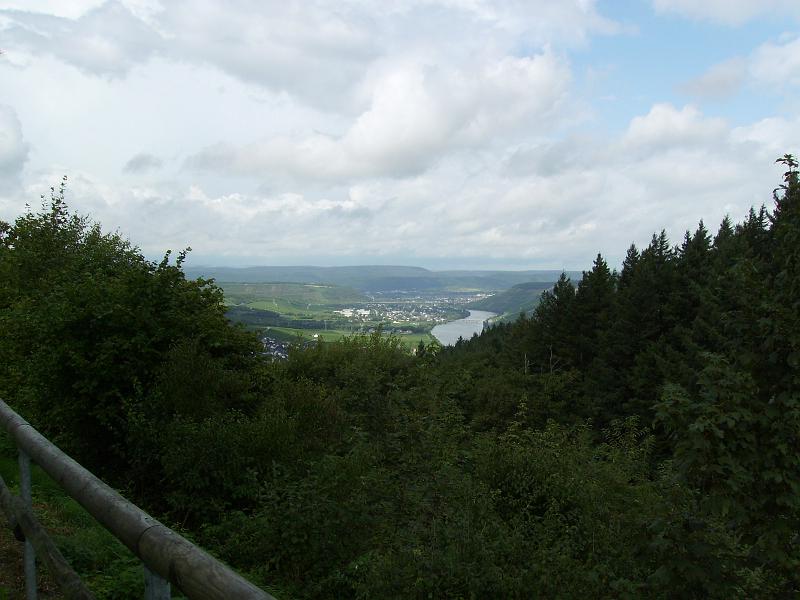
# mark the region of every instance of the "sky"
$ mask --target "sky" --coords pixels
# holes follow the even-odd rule
[[[800,3],[796,0],[303,0],[79,0],[0,0],[0,220],[12,221],[67,176],[67,202],[72,209],[127,237],[151,259],[191,246],[189,265],[402,264],[432,268],[587,269],[598,252],[617,267],[631,243],[644,247],[663,228],[675,245],[702,220],[713,233],[725,215],[741,221],[751,206],[770,205],[782,171],[774,158],[800,151]]]

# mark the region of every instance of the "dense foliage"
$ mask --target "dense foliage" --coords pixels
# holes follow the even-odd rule
[[[482,597],[745,598],[792,597],[800,593],[800,189],[795,159],[784,156],[788,170],[771,209],[754,210],[736,227],[727,218],[713,237],[702,223],[675,248],[662,231],[642,251],[631,246],[620,272],[612,271],[600,254],[576,285],[565,276],[542,299],[533,313],[448,349],[429,348],[411,357],[395,339],[378,334],[293,350],[287,362],[270,362],[247,333],[226,324],[220,291],[211,281],[186,281],[178,262],[149,263],[127,242],[68,212],[58,192],[40,214],[29,213],[0,229],[0,392],[46,432],[163,518],[191,529],[196,539],[282,598]]]
[[[0,331],[0,391],[78,458],[103,471],[123,471],[142,459],[137,443],[143,420],[168,422],[190,413],[194,419],[227,408],[241,408],[247,401],[258,345],[250,336],[226,323],[221,291],[204,281],[186,281],[180,267],[186,253],[179,254],[176,265],[169,264],[169,254],[159,263],[147,262],[136,248],[116,234],[103,234],[99,226],[66,210],[63,182],[40,214],[26,213],[12,225],[0,224]]]

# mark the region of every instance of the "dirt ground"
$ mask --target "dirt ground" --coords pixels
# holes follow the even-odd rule
[[[15,539],[13,533],[8,527],[4,516],[0,512],[0,600],[24,600],[23,544]],[[49,578],[42,576],[40,568],[38,581],[39,598],[46,600],[58,600],[64,597],[57,592]]]
[[[22,544],[15,539],[12,532],[6,526],[5,519],[0,515],[0,547],[0,600],[24,599],[23,584]]]

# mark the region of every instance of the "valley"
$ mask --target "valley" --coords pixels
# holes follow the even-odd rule
[[[353,334],[370,334],[379,329],[386,335],[394,335],[409,349],[434,342],[433,328],[468,316],[470,310],[484,310],[496,314],[498,319],[515,319],[520,313],[532,310],[543,290],[551,287],[561,273],[554,271],[432,271],[415,267],[382,267],[365,266],[344,268],[298,267],[206,268],[191,272],[193,276],[212,277],[223,291],[229,319],[257,332],[270,353],[281,357],[292,342],[334,341]]]

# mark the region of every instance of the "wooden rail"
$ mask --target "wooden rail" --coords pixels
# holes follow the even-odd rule
[[[220,562],[134,505],[55,446],[8,406],[4,401],[0,400],[0,424],[11,436],[18,446],[74,499],[126,546],[151,570],[178,587],[184,594],[193,600],[275,600],[272,596],[261,590]]]

